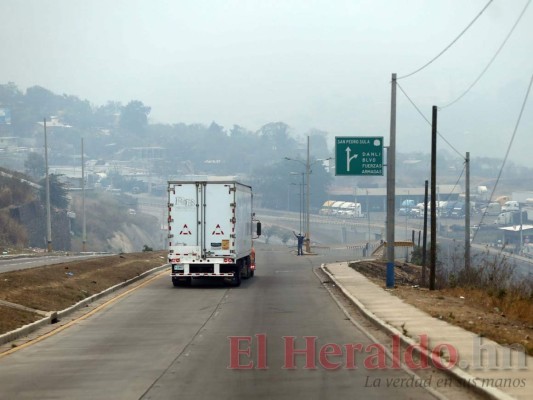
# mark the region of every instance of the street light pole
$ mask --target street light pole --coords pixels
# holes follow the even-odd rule
[[[299,233],[301,234],[305,229],[305,210],[304,206],[305,198],[305,191],[304,193],[305,188],[304,177],[304,173],[301,173],[302,181],[300,184],[300,197],[301,195],[300,202],[300,214],[301,212],[300,219],[300,226]]]
[[[285,157],[285,160],[298,162],[305,166],[306,181],[307,187],[306,192],[307,196],[306,201],[306,213],[304,226],[305,230],[306,240],[306,252],[310,253],[311,249],[310,242],[311,242],[310,237],[310,180],[311,166],[315,163],[319,161],[324,161],[329,160],[332,158],[322,159],[318,159],[311,163],[310,162],[310,139],[307,135],[307,157],[305,163],[299,160],[292,159],[288,157]],[[304,186],[303,179],[303,172],[302,175],[302,183]]]
[[[302,182],[298,185],[300,186],[299,199],[299,233],[301,234],[304,229],[305,231],[305,227],[304,200],[304,172],[298,173],[300,172],[290,172],[291,175],[301,175],[302,179]]]
[[[307,136],[307,159],[306,168],[307,184],[306,213],[307,213],[306,218],[306,253],[310,253],[311,249],[310,244],[310,227],[309,223],[310,213],[309,215],[310,209],[310,171],[310,162],[309,155],[310,151],[309,146],[310,138],[311,137]]]
[[[84,140],[85,139],[81,138],[81,164],[82,177],[81,181],[82,189],[82,251],[86,253],[86,243],[87,239],[86,230],[86,215],[85,192],[85,171],[84,162],[85,164],[84,157]]]

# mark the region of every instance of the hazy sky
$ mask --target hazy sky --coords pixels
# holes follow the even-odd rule
[[[311,127],[327,131],[333,136],[384,136],[388,143],[390,110],[390,79],[393,72],[401,76],[414,71],[435,56],[458,35],[486,4],[486,0],[81,0],[0,0],[0,83],[15,82],[22,90],[37,84],[58,93],[75,95],[96,105],[115,100],[124,103],[136,98],[152,108],[151,122],[218,123],[228,128],[236,123],[254,131],[267,122],[283,121],[290,125],[295,135],[303,135]],[[461,154],[469,150],[472,156],[503,157],[515,125],[533,70],[533,6],[530,6],[499,57],[473,90],[459,102],[439,112],[439,130]],[[423,71],[398,82],[429,120],[432,105],[443,105],[459,96],[476,78],[494,55],[528,0],[494,0],[482,16],[448,52]],[[398,151],[430,151],[430,127],[398,90]],[[533,166],[530,156],[533,149],[533,93],[527,105],[511,153],[511,159]],[[439,148],[449,148],[441,139]]]

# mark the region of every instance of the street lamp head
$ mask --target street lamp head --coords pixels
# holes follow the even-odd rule
[[[294,159],[288,157],[284,157],[285,160],[297,162],[305,166],[307,164],[305,163],[304,162],[300,160]]]

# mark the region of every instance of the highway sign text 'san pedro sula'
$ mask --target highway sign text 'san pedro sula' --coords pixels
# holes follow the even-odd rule
[[[344,175],[379,176],[383,175],[383,137],[335,137],[336,169],[336,175]]]

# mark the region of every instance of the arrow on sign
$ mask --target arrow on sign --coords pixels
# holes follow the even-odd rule
[[[350,147],[346,147],[347,159],[347,165],[346,169],[348,173],[350,170],[350,164],[351,160],[356,159],[358,156],[358,154],[355,154],[351,157],[350,158],[351,151]]]

